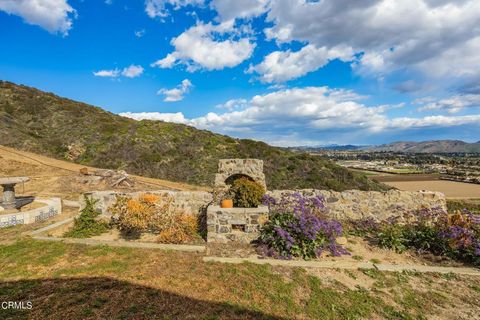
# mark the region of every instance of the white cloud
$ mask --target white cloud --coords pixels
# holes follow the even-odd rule
[[[273,82],[282,82],[297,78],[326,65],[330,60],[337,59],[344,61],[350,61],[354,59],[352,48],[336,48],[328,49],[325,47],[317,48],[312,45],[306,45],[300,50],[295,52],[289,51],[275,51],[266,56],[260,64],[250,67],[248,71],[258,73],[262,82],[272,83]]]
[[[200,117],[188,119],[181,113],[172,114],[156,113],[125,113],[121,115],[136,119],[158,119],[181,123],[226,134],[253,138],[266,141],[276,145],[292,145],[307,141],[339,141],[340,137],[349,142],[361,137],[370,136],[383,136],[388,133],[399,133],[418,129],[427,131],[431,129],[460,127],[465,125],[478,126],[480,115],[454,116],[427,116],[418,118],[408,117],[398,117],[390,118],[386,112],[393,106],[367,106],[360,102],[365,98],[349,90],[336,90],[325,87],[308,87],[280,90],[267,94],[255,96],[251,99],[236,99],[228,101],[221,107],[228,110],[223,113],[216,113],[212,112]]]
[[[216,105],[216,108],[221,109],[225,109],[231,111],[231,110],[240,109],[244,108],[248,106],[248,101],[245,99],[232,99],[225,102],[226,103]]]
[[[458,94],[444,99],[436,100],[432,98],[426,99],[421,99],[416,101],[417,103],[423,105],[417,110],[422,111],[430,111],[435,110],[442,111],[446,111],[449,113],[456,113],[461,111],[466,108],[480,107],[480,94]]]
[[[457,127],[467,125],[476,125],[477,127],[480,120],[480,115],[451,116],[446,116],[441,115],[437,116],[428,116],[421,118],[412,118],[404,117],[391,119],[384,128],[391,129],[395,129],[399,130],[410,129],[433,128],[438,128]]]
[[[59,33],[66,36],[72,27],[72,20],[76,13],[74,9],[67,3],[67,0],[0,0],[0,10],[10,14],[17,15],[23,18],[26,23],[37,25],[53,33]]]
[[[333,49],[339,47],[352,48],[356,54],[363,54],[354,66],[357,71],[364,75],[383,75],[395,70],[408,69],[418,71],[433,77],[455,76],[459,77],[480,73],[480,57],[478,53],[480,49],[480,1],[474,0],[451,1],[417,0],[359,0],[355,1],[345,0],[326,0],[318,1],[296,0],[270,0],[268,8],[267,21],[274,25],[264,30],[267,38],[275,40],[279,43],[288,43],[294,41],[300,41],[319,48]],[[303,61],[298,61],[300,69]]]
[[[238,18],[248,18],[257,16],[263,13],[267,10],[267,5],[270,0],[213,0],[211,3],[211,7],[218,12],[220,19],[224,21],[230,20]]]
[[[138,77],[143,73],[144,69],[142,66],[138,65],[129,65],[131,66],[125,68],[121,70],[117,68],[108,70],[106,69],[93,72],[94,76],[103,77],[107,77],[116,78],[120,76],[128,77],[129,78],[133,78]]]
[[[94,76],[103,77],[114,77],[112,78],[118,77],[121,73],[122,72],[118,69],[113,69],[109,70],[101,70],[94,72],[93,71]]]
[[[168,8],[168,6],[172,7],[175,11],[183,7],[190,5],[202,5],[204,2],[204,0],[145,0],[145,10],[148,16],[152,18],[158,17],[162,17],[162,18],[166,17],[170,14]]]
[[[177,60],[177,54],[173,53],[169,53],[166,57],[155,62],[150,66],[154,67],[165,68],[170,68],[174,66]]]
[[[131,118],[137,120],[159,120],[161,121],[177,123],[186,124],[188,123],[188,121],[181,112],[173,113],[168,113],[148,112],[134,113],[130,112],[126,112],[124,113],[120,113],[120,115],[126,117]]]
[[[184,79],[176,88],[170,89],[161,89],[156,93],[165,95],[164,101],[167,102],[174,102],[183,100],[186,93],[188,93],[193,86],[190,80],[188,79]]]
[[[143,73],[144,69],[142,66],[138,65],[130,65],[130,66],[123,69],[122,74],[122,75],[126,77],[133,78],[140,76]]]
[[[135,31],[134,33],[137,38],[140,38],[144,36],[146,32],[145,29],[140,29],[142,30]]]
[[[162,68],[170,68],[177,64],[182,64],[186,65],[188,71],[194,71],[200,68],[204,68],[208,70],[220,70],[226,67],[234,67],[250,57],[255,46],[248,38],[235,39],[235,34],[224,40],[226,34],[232,33],[237,33],[233,26],[233,20],[216,25],[211,24],[213,23],[204,24],[200,22],[172,40],[171,43],[175,48],[174,52],[169,54],[164,58],[153,63],[152,66],[156,66]]]

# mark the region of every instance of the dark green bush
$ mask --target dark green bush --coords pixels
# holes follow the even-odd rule
[[[97,221],[96,218],[101,214],[93,208],[96,201],[84,196],[85,202],[85,207],[81,211],[79,217],[74,219],[74,224],[73,228],[64,234],[65,237],[80,238],[86,238],[102,234],[108,230],[108,224],[105,222]]]
[[[265,194],[265,188],[261,185],[257,183],[246,178],[240,178],[234,181],[229,191],[229,194],[232,198],[235,207],[241,207],[248,208],[257,207],[262,203],[262,199]]]

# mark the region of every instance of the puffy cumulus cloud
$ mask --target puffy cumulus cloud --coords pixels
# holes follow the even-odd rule
[[[300,50],[295,52],[289,51],[276,51],[267,55],[261,63],[255,66],[251,66],[247,72],[255,72],[259,74],[262,82],[272,83],[275,82],[284,82],[294,78],[297,78],[326,65],[330,60],[337,59],[344,61],[351,61],[354,59],[352,49],[347,47],[343,48],[333,48],[329,49],[325,47],[318,48],[313,45],[306,45]]]
[[[432,98],[427,98],[421,99],[414,101],[422,106],[417,109],[420,111],[430,111],[435,110],[442,111],[446,111],[449,113],[456,113],[461,111],[466,108],[471,108],[480,107],[480,94],[458,94],[444,99],[436,100]]]
[[[288,43],[292,41],[301,41],[319,48],[331,49],[341,47],[350,47],[361,57],[355,64],[356,70],[364,74],[384,74],[396,69],[411,68],[439,78],[446,75],[463,76],[480,72],[479,54],[480,44],[480,2],[476,0],[405,0],[401,1],[389,0],[325,0],[319,1],[297,0],[270,0],[268,8],[267,20],[274,25],[265,29],[266,38],[275,40],[279,43]]]
[[[281,90],[247,99],[236,99],[228,101],[220,107],[227,110],[223,113],[212,112],[200,117],[188,119],[181,113],[172,114],[156,113],[125,113],[121,115],[139,120],[144,119],[152,119],[176,122],[235,136],[259,139],[277,145],[317,144],[324,142],[337,142],[352,143],[352,141],[366,142],[363,137],[383,137],[388,134],[395,135],[415,130],[421,130],[426,133],[442,128],[455,128],[465,126],[472,126],[478,130],[478,123],[480,115],[450,116],[439,115],[416,118],[410,117],[389,117],[387,112],[391,108],[397,106],[368,106],[361,102],[366,98],[351,91],[330,89],[326,87],[308,87]]]
[[[232,99],[225,102],[226,103],[216,105],[216,108],[221,109],[232,110],[246,108],[244,107],[248,106],[248,101],[245,99]]]
[[[267,10],[268,6],[269,0],[241,0],[243,1],[235,0],[213,0],[210,5],[218,14],[220,19],[224,21],[230,20],[238,18],[249,18],[257,16],[263,14]]]
[[[444,50],[436,55],[433,55],[423,60],[419,61],[416,65],[423,73],[438,77],[459,77],[466,78],[480,75],[480,55],[478,54],[480,51],[480,31],[478,36],[472,39],[467,40],[463,43],[451,47]]]
[[[232,21],[228,21],[217,25],[210,23],[206,24],[199,22],[177,37],[171,40],[171,44],[175,47],[175,51],[169,54],[164,58],[153,63],[152,66],[163,68],[170,68],[177,64],[182,64],[186,65],[188,71],[194,71],[200,68],[211,70],[220,70],[226,67],[235,67],[251,56],[256,45],[248,38],[239,38]]]
[[[122,74],[123,76],[131,78],[139,77],[144,71],[144,69],[142,66],[138,65],[130,65],[130,66],[123,69]]]
[[[160,89],[157,93],[157,94],[161,94],[165,96],[164,101],[167,102],[173,102],[180,101],[184,99],[184,95],[189,92],[193,85],[189,79],[184,79],[176,88],[170,89]]]
[[[131,78],[139,77],[144,71],[143,67],[139,65],[129,65],[131,66],[125,68],[121,70],[117,68],[108,70],[101,70],[93,72],[94,76],[116,78],[122,76],[126,77]]]
[[[190,5],[200,5],[204,4],[204,0],[145,0],[145,10],[148,16],[152,18],[159,17],[163,18],[169,16],[169,12],[168,8],[169,6],[175,10],[177,10],[183,7]]]
[[[72,20],[76,13],[74,9],[68,4],[67,0],[0,0],[0,10],[4,12],[22,17],[24,21],[30,24],[37,25],[53,33],[59,33],[66,36],[72,27]]]

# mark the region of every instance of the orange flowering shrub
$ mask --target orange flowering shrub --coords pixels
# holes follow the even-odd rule
[[[115,222],[122,233],[131,236],[139,237],[142,232],[150,232],[159,234],[158,241],[166,243],[183,243],[191,241],[198,236],[197,231],[198,227],[197,218],[173,207],[173,197],[168,194],[163,195],[143,194],[136,198],[117,196],[117,202],[109,208],[113,215]]]
[[[196,238],[198,238],[197,229],[198,231],[198,224],[197,219],[195,216],[187,214],[179,210],[172,218],[172,222],[169,226],[165,228],[159,233],[158,242],[167,243],[185,243],[190,242]]]

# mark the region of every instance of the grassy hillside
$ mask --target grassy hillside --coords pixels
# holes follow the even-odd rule
[[[252,140],[237,139],[184,125],[155,121],[137,121],[119,116],[93,106],[63,98],[36,89],[0,80],[0,144],[97,167],[123,169],[133,174],[203,185],[212,185],[219,158],[255,158],[264,159],[268,188],[310,188],[379,190],[385,187],[369,180],[363,175],[351,172],[326,160],[305,154],[300,154]]]

